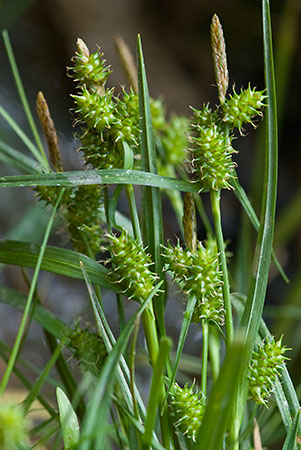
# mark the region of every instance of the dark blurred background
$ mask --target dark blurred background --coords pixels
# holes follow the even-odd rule
[[[137,33],[141,34],[151,97],[164,97],[167,111],[190,116],[189,106],[201,107],[204,102],[218,103],[211,54],[209,29],[212,15],[217,12],[223,26],[226,41],[231,85],[247,87],[249,81],[260,89],[264,89],[261,10],[261,2],[252,0],[214,0],[208,1],[184,0],[85,0],[1,0],[0,5],[0,27],[8,30],[24,85],[33,109],[37,92],[42,89],[47,100],[58,132],[66,171],[80,167],[69,110],[73,105],[69,94],[75,91],[71,80],[66,75],[66,69],[74,52],[77,37],[83,38],[93,52],[99,44],[113,70],[109,83],[118,91],[121,85],[128,85],[112,41],[117,34],[121,34],[135,55]],[[275,245],[278,249],[278,255],[292,281],[288,287],[275,271],[271,272],[272,280],[268,295],[268,304],[280,303],[285,299],[300,306],[300,282],[295,286],[300,270],[300,232],[301,116],[300,112],[301,90],[300,0],[271,0],[272,21],[276,64],[276,76],[279,105],[279,187],[277,215],[280,224],[276,232]],[[260,209],[259,195],[261,188],[263,128],[261,123],[257,130],[247,129],[245,138],[238,136],[233,146],[241,152],[236,158],[241,183],[250,195],[258,213]],[[3,43],[0,43],[0,102],[26,131],[27,126],[15,88]],[[75,314],[85,312],[80,297],[86,296],[84,288],[78,293],[78,283],[68,285],[68,295],[64,294],[59,284],[53,282],[48,292],[49,305],[71,323]],[[31,202],[32,194],[27,190],[3,190],[0,197],[1,217],[1,237],[5,237],[23,214],[25,203]],[[231,192],[223,193],[223,214],[225,237],[230,241],[229,248],[235,252],[240,224],[240,207]],[[10,132],[4,121],[0,118],[0,131],[1,139],[20,148],[20,143]],[[167,237],[173,237],[178,231],[173,215],[166,214],[165,219]],[[1,174],[6,175],[14,172],[1,164]],[[177,328],[178,318],[171,317],[171,328]],[[69,298],[69,307],[62,305],[61,298]],[[290,220],[286,209],[291,205]],[[200,226],[200,239],[205,237]],[[8,273],[7,278],[14,279],[14,275]]]

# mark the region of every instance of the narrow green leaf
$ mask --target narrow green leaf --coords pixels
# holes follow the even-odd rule
[[[0,177],[0,188],[9,187],[42,186],[57,186],[74,187],[82,185],[109,184],[130,184],[177,190],[185,192],[204,192],[199,183],[192,182],[179,179],[162,176],[158,174],[135,170],[113,169],[106,169],[102,170],[88,170],[59,173],[55,173],[24,175],[17,175],[4,177]]]
[[[208,402],[203,420],[198,432],[196,442],[192,450],[220,450],[223,448],[222,443],[224,438],[224,434],[232,416],[233,406],[235,399],[237,388],[242,374],[246,369],[246,360],[244,356],[245,346],[242,339],[236,337],[233,342],[232,346],[227,354],[218,378],[214,384]]]
[[[55,338],[60,340],[67,334],[68,328],[62,321],[57,318],[41,304],[36,304],[33,314],[33,318],[46,330],[54,336]],[[14,290],[5,286],[0,286],[0,303],[7,304],[19,309],[19,310],[24,311],[26,304],[26,297]]]
[[[285,440],[282,450],[296,450],[297,448],[297,435],[298,429],[300,425],[300,410],[299,410],[296,415],[289,431]]]
[[[80,436],[79,425],[78,419],[72,405],[63,390],[58,387],[56,390],[57,401],[58,403],[60,420],[63,438],[64,444],[66,450],[74,447],[79,441]]]
[[[65,189],[63,188],[59,194],[57,200],[50,217],[49,222],[46,228],[44,238],[38,254],[32,281],[27,299],[26,305],[12,351],[10,358],[3,377],[0,386],[0,396],[4,392],[12,372],[13,367],[16,361],[21,343],[22,337],[24,332],[32,301],[37,282],[38,277],[45,251],[47,242],[50,234],[56,212],[63,195]]]
[[[255,342],[261,319],[266,292],[272,250],[273,234],[275,217],[277,186],[277,169],[278,155],[277,132],[277,114],[273,59],[272,46],[271,26],[270,19],[269,4],[267,0],[263,0],[262,4],[263,8],[263,27],[264,49],[265,75],[267,94],[267,102],[269,106],[267,110],[267,144],[266,155],[265,178],[264,188],[262,198],[262,203],[261,222],[259,228],[251,280],[246,305],[241,321],[241,326],[246,332],[248,343],[248,352],[250,357]]]
[[[7,53],[18,92],[23,108],[34,138],[38,147],[40,154],[37,158],[41,163],[46,170],[49,169],[49,163],[44,150],[37,128],[31,112],[27,98],[25,92],[14,56],[9,37],[7,30],[3,30],[2,33],[3,38]]]
[[[192,316],[195,306],[197,300],[197,296],[191,296],[188,300],[185,312],[183,318],[181,329],[176,352],[174,365],[170,379],[168,388],[166,394],[164,405],[168,397],[171,388],[175,380],[183,349],[188,331],[191,321]]]
[[[57,359],[60,355],[61,351],[67,340],[67,337],[65,337],[55,349],[51,356],[47,362],[47,363],[39,375],[39,376],[32,386],[26,398],[23,402],[23,409],[27,412],[32,404],[35,400],[40,392],[41,389],[47,378],[50,371],[55,364]]]
[[[145,423],[145,430],[143,438],[144,448],[147,449],[150,447],[158,409],[158,405],[160,393],[158,386],[162,383],[162,379],[165,366],[169,357],[169,353],[172,346],[172,342],[170,338],[164,337],[160,340],[158,357],[153,371],[150,394],[149,395],[149,400],[147,408],[147,413]]]
[[[82,438],[79,446],[79,450],[88,450],[91,448],[104,448],[103,445],[105,437],[106,426],[110,403],[121,355],[124,351],[126,347],[134,326],[135,320],[138,314],[140,315],[146,308],[151,300],[151,295],[135,312],[121,333],[112,351],[108,357],[105,363],[101,373],[93,390],[91,397],[83,423],[82,430]]]
[[[143,187],[142,206],[142,228],[144,243],[147,247],[154,262],[155,266],[155,271],[162,281],[164,279],[163,270],[163,259],[161,253],[161,246],[163,243],[163,226],[162,213],[161,194],[157,187]],[[144,171],[153,174],[157,173],[155,140],[154,139],[150,106],[149,94],[141,42],[140,36],[138,34],[137,43],[137,59],[138,81],[139,109],[141,140],[141,146],[142,167]],[[161,336],[165,336],[164,305],[164,295],[160,295],[154,305],[155,313],[157,320],[157,325]]]
[[[238,180],[235,171],[235,175],[231,182],[234,189],[234,193],[241,204],[250,220],[256,231],[258,231],[260,225],[259,220],[246,193],[240,184]],[[272,251],[272,258],[274,263],[282,277],[285,282],[289,284],[289,280],[280,263],[276,256],[274,251]]]
[[[42,171],[42,169],[38,162],[20,152],[4,142],[0,140],[0,160],[12,167],[26,174],[31,174]]]
[[[120,285],[112,283],[109,279],[108,275],[108,271],[104,266],[85,255],[66,249],[50,246],[46,246],[44,256],[41,265],[41,269],[44,270],[73,278],[80,279],[84,279],[80,266],[80,261],[84,262],[88,275],[92,282],[119,293],[121,289]],[[35,267],[36,265],[41,246],[39,244],[35,244],[19,241],[0,241],[0,262],[4,263],[26,267]]]

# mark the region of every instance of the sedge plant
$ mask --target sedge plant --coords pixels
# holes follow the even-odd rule
[[[289,354],[281,336],[274,337],[267,328],[262,315],[267,287],[270,262],[274,260],[285,281],[286,277],[272,249],[277,185],[277,119],[271,29],[268,1],[262,1],[265,88],[258,90],[250,84],[244,88],[230,90],[225,41],[219,17],[213,15],[211,27],[211,45],[219,103],[214,107],[208,104],[191,106],[191,117],[167,116],[162,100],[150,98],[140,35],[137,41],[137,70],[133,69],[131,56],[122,39],[117,41],[118,49],[132,85],[117,95],[108,82],[112,70],[99,47],[93,54],[82,39],[77,39],[77,49],[66,72],[74,81],[72,117],[84,170],[70,172],[64,170],[56,129],[42,91],[37,94],[37,113],[47,144],[48,158],[27,101],[7,33],[3,35],[18,91],[33,135],[31,140],[1,106],[0,113],[33,155],[28,156],[2,142],[0,154],[3,161],[20,171],[20,175],[1,177],[0,187],[32,187],[37,201],[52,211],[41,244],[9,240],[0,241],[0,262],[35,269],[31,280],[24,268],[23,275],[30,289],[27,297],[6,286],[1,286],[1,301],[22,310],[23,317],[12,349],[1,341],[0,356],[7,365],[0,384],[0,397],[4,394],[14,373],[29,391],[21,405],[0,402],[0,449],[58,448],[86,450],[110,448],[133,449],[260,449],[261,429],[277,419],[281,424],[283,448],[296,449],[300,430],[298,398],[285,364]],[[235,280],[229,269],[229,254],[225,241],[221,211],[222,194],[225,189],[236,196],[258,234],[253,267],[247,294],[235,290]],[[44,307],[39,295],[38,277],[41,270],[84,280],[96,323],[83,327],[74,317],[74,326],[68,326]],[[235,133],[243,135],[246,127],[254,126],[266,115],[265,186],[262,195],[262,212],[259,220],[239,180],[236,170],[234,140]],[[22,359],[22,350],[32,319],[41,325],[51,355],[44,369],[29,367],[39,375],[33,384],[21,371],[28,363]],[[179,335],[173,352],[168,330],[167,303],[175,301],[169,294],[169,284],[174,281],[185,304]],[[190,379],[185,371],[185,361],[192,360],[183,350],[192,322],[201,329],[195,379]],[[162,196],[167,196],[178,220],[180,234],[173,243],[165,240]],[[116,300],[120,333],[115,336],[103,309],[102,289],[108,289]],[[48,242],[57,215],[60,219],[70,248],[50,246]],[[150,375],[148,399],[143,398],[136,374],[139,357],[143,359]],[[36,398],[50,417],[35,426],[26,418]],[[45,383],[56,387],[56,406],[40,392]],[[72,368],[61,351],[67,347],[73,362],[77,361],[81,371],[75,380]],[[123,191],[128,202],[128,218],[118,212],[118,202]],[[125,299],[136,304],[135,313],[126,321]],[[208,235],[204,241],[198,240],[197,221],[202,221]],[[210,193],[211,209],[206,213],[202,200],[203,193]],[[55,366],[60,380],[51,378],[50,369]],[[141,327],[145,345],[137,337]],[[136,200],[140,192],[142,196],[139,209]]]

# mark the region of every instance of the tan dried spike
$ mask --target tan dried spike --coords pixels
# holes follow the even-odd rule
[[[226,46],[222,26],[218,17],[215,13],[212,18],[211,27],[211,42],[214,65],[215,75],[218,90],[220,103],[224,103],[229,83],[229,77],[227,65]]]
[[[114,43],[116,47],[123,69],[132,87],[135,94],[139,93],[138,92],[138,82],[136,65],[132,54],[128,46],[124,40],[122,36],[118,35],[114,39]]]
[[[46,138],[50,160],[52,165],[56,172],[62,172],[63,170],[61,159],[61,156],[58,144],[58,139],[55,127],[49,111],[48,105],[44,96],[42,92],[40,91],[37,96],[36,104],[36,108],[38,116]]]
[[[184,209],[183,220],[184,236],[187,247],[194,253],[195,253],[197,246],[196,223],[196,218],[195,205],[194,201],[193,194],[189,192],[184,192]]]

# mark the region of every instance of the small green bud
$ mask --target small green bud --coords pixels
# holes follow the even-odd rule
[[[200,392],[194,392],[194,384],[189,388],[187,383],[182,389],[176,382],[170,392],[170,408],[174,426],[183,434],[195,441],[197,433],[202,421],[205,410],[205,400],[204,395]]]
[[[114,137],[114,141],[116,142],[125,140],[130,146],[137,146],[139,142],[140,133],[139,128],[139,108],[138,95],[131,89],[128,94],[123,88],[123,98],[118,97],[117,102],[114,121],[112,129],[112,134]]]
[[[246,90],[242,90],[238,95],[233,88],[234,94],[225,100],[226,101],[222,104],[223,120],[226,123],[232,128],[238,128],[241,133],[243,123],[251,123],[254,127],[254,124],[251,119],[256,116],[262,116],[261,109],[266,105],[263,101],[267,98],[264,94],[264,91],[256,91],[256,88],[251,89],[250,84]]]
[[[287,358],[283,354],[290,349],[282,345],[283,336],[277,341],[275,342],[274,338],[264,340],[258,348],[257,350],[253,351],[252,358],[249,367],[248,382],[249,380],[249,396],[258,404],[266,406],[267,402],[266,401],[269,396],[276,378],[280,373],[281,366]]]
[[[107,355],[107,351],[103,339],[96,333],[91,332],[88,328],[83,329],[77,324],[74,330],[69,330],[68,335],[70,341],[69,346],[74,350],[73,355],[79,362],[80,366],[91,373],[96,376],[98,375],[104,363],[105,359]]]
[[[188,139],[187,134],[189,130],[189,120],[185,117],[173,115],[170,121],[166,123],[165,129],[162,133],[161,140],[165,153],[166,163],[170,164],[173,166],[180,164],[183,164],[188,146]]]
[[[125,286],[124,292],[127,297],[131,298],[140,303],[147,299],[154,288],[157,278],[158,278],[149,268],[152,264],[150,257],[146,252],[141,243],[133,239],[124,229],[119,237],[108,234],[107,236],[110,242],[111,261],[113,269],[111,272],[111,276],[121,283]]]
[[[21,406],[5,403],[2,401],[0,405],[0,450],[15,450],[18,445],[26,445],[28,439],[27,430],[28,422],[24,414],[24,412]]]
[[[109,132],[101,133],[95,129],[87,129],[80,138],[82,146],[78,149],[83,153],[83,158],[86,165],[92,165],[96,169],[100,169],[123,168],[123,158],[122,149],[116,143]]]

